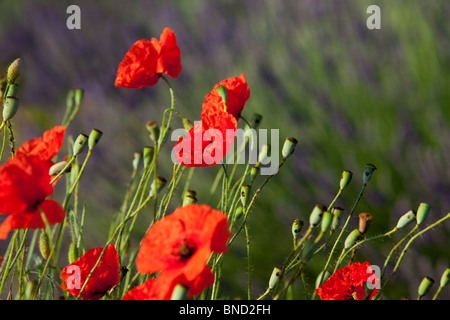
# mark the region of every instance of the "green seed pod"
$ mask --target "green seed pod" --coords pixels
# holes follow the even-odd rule
[[[333,214],[333,219],[331,227],[331,231],[333,231],[333,232],[340,226],[341,220],[341,216],[344,210],[343,208],[339,207],[334,207],[330,210]]]
[[[360,213],[359,216],[359,230],[361,234],[365,234],[368,230],[370,226],[371,221],[373,217],[370,213]]]
[[[174,288],[171,296],[171,300],[185,300],[187,296],[188,292],[188,287],[185,286],[180,284],[176,284]]]
[[[362,236],[359,230],[358,229],[354,229],[347,237],[344,243],[344,248],[347,249],[348,249],[354,245],[361,237]]]
[[[416,215],[414,210],[409,210],[409,211],[400,217],[396,226],[397,229],[400,229],[405,227],[410,224],[410,223],[416,219]]]
[[[279,281],[281,274],[281,268],[275,266],[272,272],[271,276],[269,280],[269,289],[271,290],[275,288]]]
[[[240,197],[242,205],[245,207],[247,205],[250,194],[250,189],[251,189],[249,185],[242,185],[241,190],[241,197]]]
[[[294,239],[297,239],[301,231],[304,224],[303,220],[295,219],[292,225],[292,234]]]
[[[89,137],[85,134],[81,133],[77,138],[74,143],[73,148],[73,155],[76,156],[77,156],[82,153],[87,145],[87,144]]]
[[[159,138],[160,134],[160,129],[158,123],[155,121],[150,121],[146,123],[146,128],[149,134],[150,139],[156,144]]]
[[[235,221],[239,220],[242,216],[244,212],[244,208],[242,206],[238,206],[235,211],[235,213],[233,219]]]
[[[372,164],[368,163],[370,164],[366,164],[365,170],[363,176],[363,180],[364,184],[367,184],[370,180],[374,172],[377,168]]]
[[[23,60],[20,58],[18,58],[12,62],[8,68],[7,73],[7,77],[8,83],[13,84],[15,84],[19,82],[21,78],[23,71]]]
[[[133,169],[135,172],[138,168],[139,164],[142,157],[142,153],[140,152],[135,152],[134,155],[133,162],[132,160]]]
[[[19,88],[20,87],[16,84],[10,84],[7,88],[8,91],[7,91],[5,96],[17,97],[18,92]]]
[[[321,232],[325,233],[326,232],[329,230],[330,230],[333,218],[333,214],[331,212],[327,211],[326,210],[323,214],[323,216],[321,222]]]
[[[68,162],[64,160],[57,163],[50,167],[49,171],[49,175],[52,176],[57,175],[66,167]],[[70,165],[65,171],[64,173],[70,172]]]
[[[450,281],[450,268],[447,268],[444,272],[440,280],[440,287],[444,287],[448,285]]]
[[[75,105],[79,106],[80,105],[84,95],[84,90],[79,88],[80,89],[75,89],[74,95],[74,99]]]
[[[8,121],[12,119],[16,113],[18,109],[19,105],[19,99],[16,97],[12,96],[8,96],[5,101],[3,111],[3,121]]]
[[[196,192],[193,190],[187,190],[183,198],[183,204],[181,205],[185,206],[193,203],[197,203],[198,201],[196,197]]]
[[[150,146],[145,146],[143,150],[143,159],[144,167],[146,167],[151,164],[152,160],[153,160],[154,152],[154,147]]]
[[[322,218],[323,214],[326,210],[326,207],[320,204],[317,204],[312,211],[310,215],[309,220],[310,227],[313,227],[317,226],[320,222]]]
[[[298,142],[295,138],[291,137],[287,137],[289,138],[286,138],[285,142],[282,148],[282,155],[283,159],[285,159],[289,157],[293,153]]]
[[[251,185],[259,174],[260,170],[260,168],[259,167],[253,166],[250,171]]]
[[[347,170],[344,170],[341,177],[340,184],[340,188],[341,190],[345,189],[345,188],[350,182],[352,178],[352,172]]]
[[[429,205],[425,203],[420,203],[419,207],[417,211],[416,218],[417,224],[419,225],[423,223],[427,217],[429,213],[431,208],[430,205]]]
[[[79,251],[77,246],[75,242],[71,242],[70,247],[69,245],[68,256],[68,260],[70,264],[74,263],[79,257]]]
[[[48,259],[49,256],[51,251],[49,237],[45,229],[42,229],[40,234],[39,243],[39,249],[41,254],[44,259]]]
[[[99,130],[94,128],[91,132],[89,136],[88,143],[89,149],[92,150],[96,145],[102,136],[103,134],[103,132]]]
[[[419,298],[420,298],[427,294],[431,288],[435,281],[431,278],[429,277],[425,277],[420,284],[418,290],[418,294]]]
[[[166,185],[167,181],[165,178],[161,177],[158,176],[156,180],[154,180],[151,186],[149,195],[152,197],[158,192]]]
[[[327,279],[331,276],[331,273],[327,270],[325,273],[325,275],[323,271],[321,272],[320,273],[316,279],[315,285],[315,289],[317,289],[320,285],[324,284]],[[323,274],[323,279],[322,277]]]

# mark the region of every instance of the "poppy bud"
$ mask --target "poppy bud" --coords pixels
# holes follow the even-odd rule
[[[327,211],[326,210],[323,214],[323,216],[321,222],[321,232],[325,233],[326,232],[330,229],[332,222],[333,218],[333,214],[331,212]]]
[[[250,194],[250,186],[248,185],[242,185],[241,190],[241,197],[240,197],[242,205],[245,207],[247,205],[249,196]]]
[[[47,233],[44,229],[42,229],[40,234],[39,243],[39,249],[41,254],[44,259],[48,259],[49,256],[51,251],[50,248],[49,237]]]
[[[21,77],[23,69],[23,60],[20,58],[18,58],[12,62],[8,68],[7,73],[7,79],[10,84],[18,83]]]
[[[359,230],[361,234],[365,234],[368,230],[370,226],[371,221],[373,217],[370,213],[360,213],[359,216]]]
[[[66,167],[68,162],[64,160],[57,163],[50,167],[49,171],[49,175],[52,176],[57,175]],[[70,166],[63,172],[65,173],[70,171]]]
[[[344,170],[341,177],[340,184],[340,189],[342,190],[350,183],[352,176],[352,172],[347,170]]]
[[[271,146],[268,144],[264,144],[266,145],[262,145],[258,156],[258,163],[254,166],[259,166],[260,163],[264,163],[265,159],[269,156],[271,151]]]
[[[134,155],[133,162],[132,160],[133,169],[135,172],[138,168],[139,164],[142,157],[142,153],[140,152],[135,152]]]
[[[176,284],[174,288],[171,296],[171,300],[182,300],[186,299],[188,291],[188,287],[185,286],[180,284]]]
[[[183,204],[181,205],[185,206],[189,204],[196,203],[197,203],[196,192],[193,190],[187,190],[185,194],[183,200]]]
[[[295,138],[291,137],[286,138],[286,139],[282,149],[282,155],[283,159],[285,159],[287,158],[293,153],[298,142]]]
[[[360,239],[361,235],[360,231],[358,229],[354,229],[347,237],[344,243],[344,248],[347,249],[348,249],[354,245],[356,241],[357,241]]]
[[[69,245],[68,256],[68,260],[70,264],[74,263],[79,257],[79,251],[77,246],[75,242],[71,242],[70,247]]]
[[[155,121],[150,121],[146,123],[146,128],[149,134],[151,140],[156,144],[159,138],[160,134],[160,129],[157,122]]]
[[[251,184],[252,184],[258,175],[260,171],[260,168],[256,166],[253,166],[250,171]]]
[[[275,287],[278,283],[281,273],[281,269],[278,267],[274,267],[273,271],[272,272],[271,276],[269,280],[269,289],[271,290],[275,288]]]
[[[450,281],[450,268],[447,268],[444,272],[440,280],[440,287],[445,287]]]
[[[427,217],[429,213],[431,208],[430,205],[429,205],[425,203],[420,203],[418,210],[417,209],[416,220],[418,225],[422,224],[423,222]]]
[[[161,177],[158,176],[156,180],[154,180],[151,186],[150,191],[150,195],[151,197],[155,196],[156,192],[158,192],[166,185],[167,181],[165,178]]]
[[[343,208],[339,207],[333,207],[331,210],[331,211],[333,215],[333,219],[331,227],[331,231],[335,231],[339,226],[341,221],[341,216],[344,210]]]
[[[316,289],[326,281],[331,275],[331,274],[328,270],[324,272],[326,273],[322,272],[324,271],[320,272],[320,273],[316,279],[315,285],[315,289]]]
[[[366,164],[365,170],[363,176],[363,180],[364,184],[367,184],[370,180],[373,174],[373,172],[377,169],[374,165],[369,163],[370,164]]]
[[[216,89],[220,97],[221,97],[224,104],[224,111],[227,112],[227,106],[226,108],[227,102],[227,90],[225,86],[221,85]]]
[[[420,284],[418,289],[418,293],[419,299],[421,298],[428,293],[435,281],[431,278],[429,277],[425,277]]]
[[[194,124],[190,119],[186,118],[182,118],[182,123],[185,130],[188,131],[194,126]]]
[[[295,219],[292,225],[292,234],[294,239],[297,239],[301,231],[304,224],[302,220],[296,219]]]
[[[88,136],[82,133],[77,137],[77,138],[74,143],[73,148],[73,155],[76,156],[82,153],[84,150],[87,144],[89,138],[88,137]]]
[[[16,113],[18,109],[19,105],[19,100],[17,97],[11,96],[7,96],[4,104],[3,113],[3,121],[7,121],[12,119]]]
[[[89,136],[88,143],[89,149],[92,150],[98,142],[102,136],[103,134],[103,132],[99,130],[94,128],[91,132]]]
[[[82,89],[76,89],[74,92],[74,101],[76,106],[78,106],[80,105],[84,95],[84,90]]]
[[[143,159],[144,167],[147,167],[152,161],[154,154],[154,147],[150,146],[145,146],[143,150]]]
[[[416,219],[415,211],[413,210],[409,210],[408,212],[401,216],[397,223],[396,228],[399,229],[403,228],[410,224],[410,223]]]
[[[235,213],[233,219],[235,221],[239,220],[241,216],[242,216],[244,212],[244,208],[242,206],[238,206],[235,211]]]
[[[326,210],[326,207],[320,204],[317,204],[312,211],[310,215],[309,220],[310,227],[313,227],[317,226],[320,222],[322,218],[323,214]]]

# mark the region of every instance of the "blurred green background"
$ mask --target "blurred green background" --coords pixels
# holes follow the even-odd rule
[[[242,114],[248,119],[256,112],[264,117],[260,128],[279,129],[281,146],[286,136],[296,137],[299,142],[294,155],[264,189],[250,216],[251,254],[254,298],[264,291],[273,267],[282,263],[291,248],[291,224],[296,217],[305,220],[316,203],[328,204],[336,194],[342,170],[354,172],[353,181],[337,204],[349,210],[360,189],[365,164],[371,162],[378,168],[357,211],[371,213],[374,217],[369,236],[390,230],[402,214],[426,201],[432,208],[428,223],[438,219],[450,210],[450,144],[449,29],[450,2],[446,0],[424,1],[415,0],[395,1],[307,1],[238,0],[218,1],[195,0],[183,1],[61,1],[1,0],[0,5],[0,61],[3,71],[15,57],[21,57],[25,64],[20,109],[14,120],[18,145],[60,123],[64,114],[66,94],[70,89],[83,88],[85,92],[80,113],[67,131],[72,137],[98,127],[104,134],[81,181],[80,201],[87,206],[85,241],[88,248],[101,246],[105,243],[111,217],[120,207],[131,172],[132,154],[150,143],[144,124],[151,119],[161,122],[163,110],[169,107],[170,99],[168,89],[162,81],[154,87],[135,90],[114,87],[117,66],[130,46],[138,39],[158,37],[166,26],[175,31],[182,54],[183,70],[179,78],[171,80],[176,98],[176,108],[193,120],[198,120],[204,96],[220,80],[245,73],[252,94]],[[404,296],[415,298],[418,285],[425,275],[438,280],[449,263],[450,224],[447,223],[419,239],[408,253],[399,272],[384,295],[388,299],[398,299]],[[240,238],[226,256],[222,294],[230,298],[244,298],[247,278],[244,239]],[[217,204],[209,196],[210,187],[220,167],[197,168],[190,188],[197,189],[199,203]],[[393,238],[366,245],[358,253],[356,259],[382,266],[386,254],[400,236],[394,234]],[[370,30],[366,27],[367,7],[373,3],[381,8],[381,30]],[[66,9],[71,3],[81,7],[81,30],[68,30]],[[170,154],[172,143],[166,143],[160,167],[162,176],[171,177]],[[311,286],[324,261],[325,254],[311,261],[307,276]],[[143,218],[132,244],[137,245],[146,231],[148,219]],[[170,209],[179,205],[180,189]],[[448,289],[441,294],[441,298],[450,298]],[[175,119],[173,126],[181,126],[179,119]],[[350,224],[357,226],[357,217]]]

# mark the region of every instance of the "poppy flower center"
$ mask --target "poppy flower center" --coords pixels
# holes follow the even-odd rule
[[[194,254],[196,250],[196,246],[195,245],[191,240],[187,239],[185,239],[179,247],[179,254],[181,259],[185,261],[186,260],[187,260]]]

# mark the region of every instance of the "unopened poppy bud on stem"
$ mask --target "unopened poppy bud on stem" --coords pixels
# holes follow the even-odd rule
[[[397,223],[396,228],[399,229],[403,228],[410,224],[410,223],[416,219],[416,215],[414,210],[409,210],[409,211],[400,217]]]
[[[50,248],[49,237],[45,229],[42,229],[40,234],[39,243],[39,249],[41,254],[44,259],[48,259],[49,256],[51,251]]]
[[[347,237],[344,243],[344,247],[345,249],[349,249],[351,247],[360,239],[362,235],[358,229],[354,229]]]
[[[352,176],[352,172],[347,170],[344,170],[341,177],[340,184],[340,188],[341,190],[345,189],[346,186],[350,183]]]
[[[150,146],[145,146],[143,150],[143,159],[144,167],[147,167],[152,162],[154,154],[154,147]]]
[[[64,160],[57,163],[50,167],[49,171],[49,175],[52,176],[57,175],[66,167],[68,163],[68,162]],[[70,165],[63,173],[71,172],[70,171],[70,167],[71,169]]]
[[[366,164],[365,170],[363,174],[363,180],[364,184],[367,184],[370,180],[374,172],[377,168],[372,164],[368,163],[370,164]]]
[[[17,97],[11,96],[7,96],[4,104],[3,111],[3,121],[8,121],[12,119],[16,113],[18,109],[19,105],[19,100]]]
[[[368,230],[370,226],[371,221],[373,217],[370,213],[360,213],[359,216],[359,230],[361,234],[365,234]]]
[[[78,260],[79,256],[79,251],[77,246],[75,242],[71,242],[70,247],[69,245],[68,256],[68,260],[70,264],[71,264],[77,260]]]
[[[318,204],[317,204],[312,211],[310,215],[309,220],[310,228],[317,226],[320,222],[322,218],[323,214],[326,210],[326,208],[324,205]]]
[[[146,128],[149,134],[151,140],[156,144],[159,138],[160,134],[160,129],[158,123],[155,121],[150,121],[146,123]]]
[[[282,149],[282,155],[283,159],[285,159],[289,157],[293,153],[298,142],[295,138],[291,137],[286,138],[286,139]]]
[[[97,144],[101,138],[103,134],[103,132],[99,130],[94,128],[91,132],[89,136],[88,145],[90,150],[92,150]]]
[[[7,79],[9,84],[18,83],[20,80],[22,75],[23,67],[23,60],[20,58],[18,58],[12,62],[8,68],[7,73]]]
[[[272,290],[275,288],[279,281],[281,274],[281,268],[275,266],[272,272],[271,276],[269,280],[269,289]]]
[[[236,221],[240,219],[244,213],[244,208],[241,206],[237,206],[237,207],[234,214],[233,220]]]
[[[135,172],[138,168],[140,161],[142,157],[142,153],[140,152],[135,152],[134,155],[132,163],[133,167],[133,169]]]
[[[87,145],[89,137],[85,134],[81,133],[77,138],[74,143],[73,148],[73,155],[76,156],[82,153]]]
[[[416,220],[418,225],[421,225],[426,219],[429,213],[431,208],[430,205],[429,205],[425,203],[420,203],[419,207],[416,214]]]
[[[425,295],[428,293],[435,281],[431,278],[429,277],[425,277],[420,284],[418,290],[418,299],[420,299]]]
[[[76,106],[78,106],[80,105],[84,95],[84,90],[82,89],[75,89],[74,94],[74,102]]]
[[[250,171],[251,185],[259,174],[260,170],[260,168],[259,167],[253,166]]]
[[[333,214],[330,212],[329,211],[325,211],[323,214],[323,216],[321,222],[321,232],[324,233],[330,230],[333,218]]]
[[[448,285],[450,281],[450,268],[447,268],[444,272],[441,278],[440,283],[440,287],[444,287]]]

